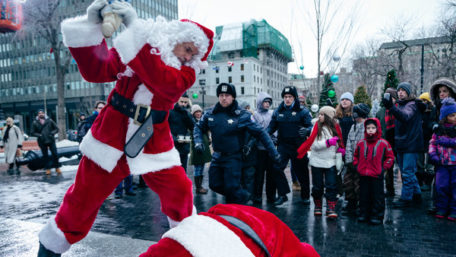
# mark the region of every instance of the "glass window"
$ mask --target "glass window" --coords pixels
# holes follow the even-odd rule
[[[244,75],[241,75],[241,82],[244,82]]]
[[[230,75],[228,78],[229,83],[232,83],[232,77]]]
[[[219,84],[220,82],[220,81],[219,77],[216,77],[216,84]]]
[[[231,72],[232,71],[232,67],[230,65],[228,68],[228,72]]]
[[[245,92],[245,88],[243,87],[241,87],[241,93],[243,96]]]
[[[244,64],[241,64],[240,66],[240,70],[243,71],[244,71]]]

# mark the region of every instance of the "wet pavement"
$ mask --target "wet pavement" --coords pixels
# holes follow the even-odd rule
[[[430,192],[423,193],[424,202],[420,205],[404,210],[391,209],[391,198],[387,202],[384,225],[374,226],[363,223],[358,223],[355,219],[341,216],[335,221],[313,216],[313,206],[304,206],[300,200],[299,192],[294,192],[289,195],[290,200],[279,208],[265,203],[253,206],[267,210],[275,214],[291,228],[301,241],[309,242],[323,256],[456,256],[456,223],[445,220],[439,220],[426,214],[430,198]],[[62,176],[46,176],[43,171],[32,172],[22,168],[21,175],[9,175],[5,172],[6,166],[0,164],[0,238],[0,256],[34,256],[38,248],[37,233],[44,223],[56,213],[67,188],[71,185],[76,173],[76,166],[64,166]],[[161,235],[168,230],[167,218],[160,212],[158,196],[147,188],[137,188],[135,196],[125,196],[121,199],[115,199],[112,194],[102,206],[89,236],[74,246],[64,256],[136,256],[147,249],[147,246],[160,239]],[[210,191],[207,195],[196,195],[194,200],[198,211],[205,211],[217,203],[223,203],[223,197]],[[203,184],[207,186],[207,179]],[[191,167],[189,171],[191,177]]]

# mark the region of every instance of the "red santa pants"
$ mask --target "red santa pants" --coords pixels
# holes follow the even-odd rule
[[[130,174],[125,155],[118,162],[114,169],[110,174],[95,163],[84,156],[80,163],[74,184],[69,188],[57,213],[55,219],[58,228],[64,233],[65,237],[70,244],[74,244],[84,238],[88,233],[95,220],[98,211],[105,199],[113,192],[116,187],[124,178]],[[186,175],[184,169],[180,166],[175,166],[161,171],[143,174],[143,177],[148,186],[160,197],[162,212],[174,221],[180,221],[192,214],[193,206],[192,184],[190,179]]]

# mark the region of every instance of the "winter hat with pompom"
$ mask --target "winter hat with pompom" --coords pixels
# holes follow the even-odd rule
[[[440,115],[439,119],[442,120],[446,118],[449,115],[453,113],[456,113],[456,102],[451,98],[445,98],[442,102],[442,106],[440,110]]]

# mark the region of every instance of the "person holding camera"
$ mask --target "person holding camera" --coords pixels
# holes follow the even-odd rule
[[[386,109],[390,111],[395,118],[395,149],[397,153],[397,160],[401,173],[403,186],[400,199],[392,203],[397,208],[403,208],[411,206],[413,202],[418,203],[422,202],[420,186],[416,177],[418,154],[424,150],[422,123],[422,113],[425,108],[424,104],[412,94],[412,85],[407,82],[403,82],[398,85],[398,97],[397,106],[394,105],[391,95],[387,93],[383,97],[382,102]]]
[[[193,120],[189,111],[187,110],[189,105],[189,98],[186,92],[179,99],[170,112],[168,120],[175,147],[179,153],[182,167],[184,168],[185,172],[187,172],[188,155],[190,152],[190,134],[193,130],[194,126]]]

